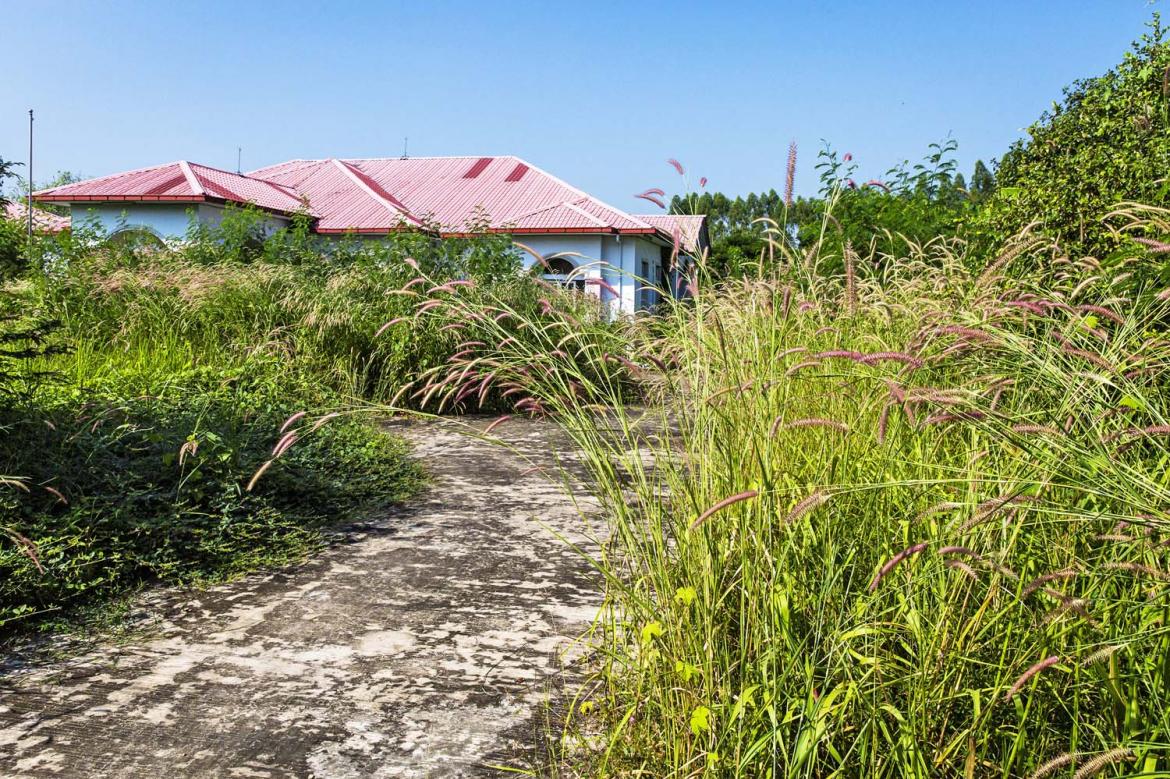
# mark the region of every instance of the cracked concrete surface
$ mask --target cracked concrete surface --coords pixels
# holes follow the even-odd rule
[[[537,752],[542,726],[540,712],[572,639],[587,627],[601,599],[589,566],[550,529],[586,545],[585,520],[563,491],[537,474],[521,475],[531,465],[507,450],[460,435],[446,423],[399,425],[433,478],[433,486],[409,508],[347,530],[342,542],[302,566],[197,591],[160,590],[145,597],[139,608],[152,620],[149,634],[131,644],[98,646],[63,661],[8,662],[0,683],[0,775],[7,777],[419,777],[499,775],[492,765],[526,765]],[[515,420],[494,431],[539,463],[566,449],[549,424]]]

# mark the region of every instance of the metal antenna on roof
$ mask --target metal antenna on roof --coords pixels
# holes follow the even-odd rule
[[[237,146],[237,174],[241,174],[242,172],[241,162],[242,158],[242,147]]]
[[[403,148],[402,159],[406,159],[408,156],[407,150],[408,148],[408,137],[404,136],[404,143]]]
[[[29,109],[29,146],[28,169],[28,193],[26,206],[27,214],[27,232],[30,249],[33,236],[33,135],[34,112],[33,109]]]

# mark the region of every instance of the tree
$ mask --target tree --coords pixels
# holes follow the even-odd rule
[[[0,206],[7,205],[9,200],[5,198],[4,193],[5,189],[3,185],[6,180],[10,178],[18,178],[14,168],[21,165],[21,163],[6,161],[0,157]]]
[[[1167,171],[1170,167],[1170,47],[1158,13],[1149,24],[1150,31],[1139,39],[1117,67],[1100,76],[1079,81],[1064,90],[1064,97],[1027,129],[1027,137],[1015,142],[998,164],[995,188],[977,222],[980,235],[991,242],[1002,240],[1036,220],[1044,232],[1060,240],[1066,251],[1105,258],[1121,246],[1120,239],[1103,226],[1101,220],[1120,201],[1135,200],[1154,205],[1168,205]]]
[[[6,180],[17,176],[14,169],[21,164],[0,159],[0,283],[16,273],[23,267],[23,254],[25,234],[21,226],[8,219],[4,209],[10,203],[3,195],[3,185]]]
[[[82,177],[70,171],[57,171],[52,178],[39,182],[34,182],[31,189],[35,191],[63,186],[81,181]],[[27,179],[13,174],[13,184],[9,189],[8,199],[20,202],[27,202],[27,194],[30,188]],[[68,215],[70,209],[64,204],[39,204],[37,208],[61,215]],[[0,196],[3,196],[3,188],[0,188]]]
[[[995,177],[982,160],[978,160],[975,164],[969,189],[971,199],[976,202],[982,202],[989,198],[994,192],[996,187]]]

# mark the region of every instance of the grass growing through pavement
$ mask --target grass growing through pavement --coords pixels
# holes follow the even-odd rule
[[[40,240],[41,264],[0,287],[0,637],[20,633],[83,613],[100,623],[102,606],[149,582],[200,583],[299,559],[324,544],[326,529],[353,515],[410,498],[424,478],[403,444],[358,412],[366,400],[386,398],[419,369],[442,360],[453,336],[437,329],[382,329],[382,325],[410,309],[412,292],[393,294],[415,262],[441,277],[472,275],[520,300],[526,288],[509,243],[494,239],[442,243],[416,233],[385,242],[331,244],[330,251],[297,228],[265,238],[254,213],[230,212],[218,231],[196,230],[183,245],[162,250],[126,243],[109,245],[80,225],[70,234]]]
[[[593,673],[565,722],[564,759],[576,774],[624,776],[1088,776],[1170,769],[1170,544],[1166,372],[1165,305],[1150,294],[1135,300],[1111,298],[1108,280],[1092,281],[1093,261],[1071,262],[1048,244],[1024,236],[984,271],[968,271],[962,245],[940,241],[873,264],[850,254],[842,276],[822,276],[818,254],[783,251],[773,273],[715,286],[697,278],[693,298],[609,338],[593,338],[552,306],[530,317],[500,301],[478,310],[454,298],[420,307],[421,314],[466,323],[462,347],[421,385],[434,404],[490,386],[520,398],[519,407],[556,418],[580,445],[614,529],[597,564],[607,579],[607,602],[594,633]],[[654,400],[645,411],[624,404],[630,384]]]

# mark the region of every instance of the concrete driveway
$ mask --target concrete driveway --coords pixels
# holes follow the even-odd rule
[[[159,590],[144,597],[135,612],[145,619],[146,633],[127,643],[90,646],[62,661],[13,661],[0,679],[0,776],[22,777],[428,777],[500,775],[491,765],[527,766],[538,756],[546,691],[555,683],[563,648],[587,627],[599,604],[600,585],[585,562],[540,523],[585,544],[585,521],[560,487],[525,471],[531,465],[513,453],[458,434],[446,423],[397,425],[433,477],[433,487],[409,508],[346,531],[342,542],[302,566],[200,591]],[[514,420],[496,430],[539,463],[566,448],[549,424]]]

